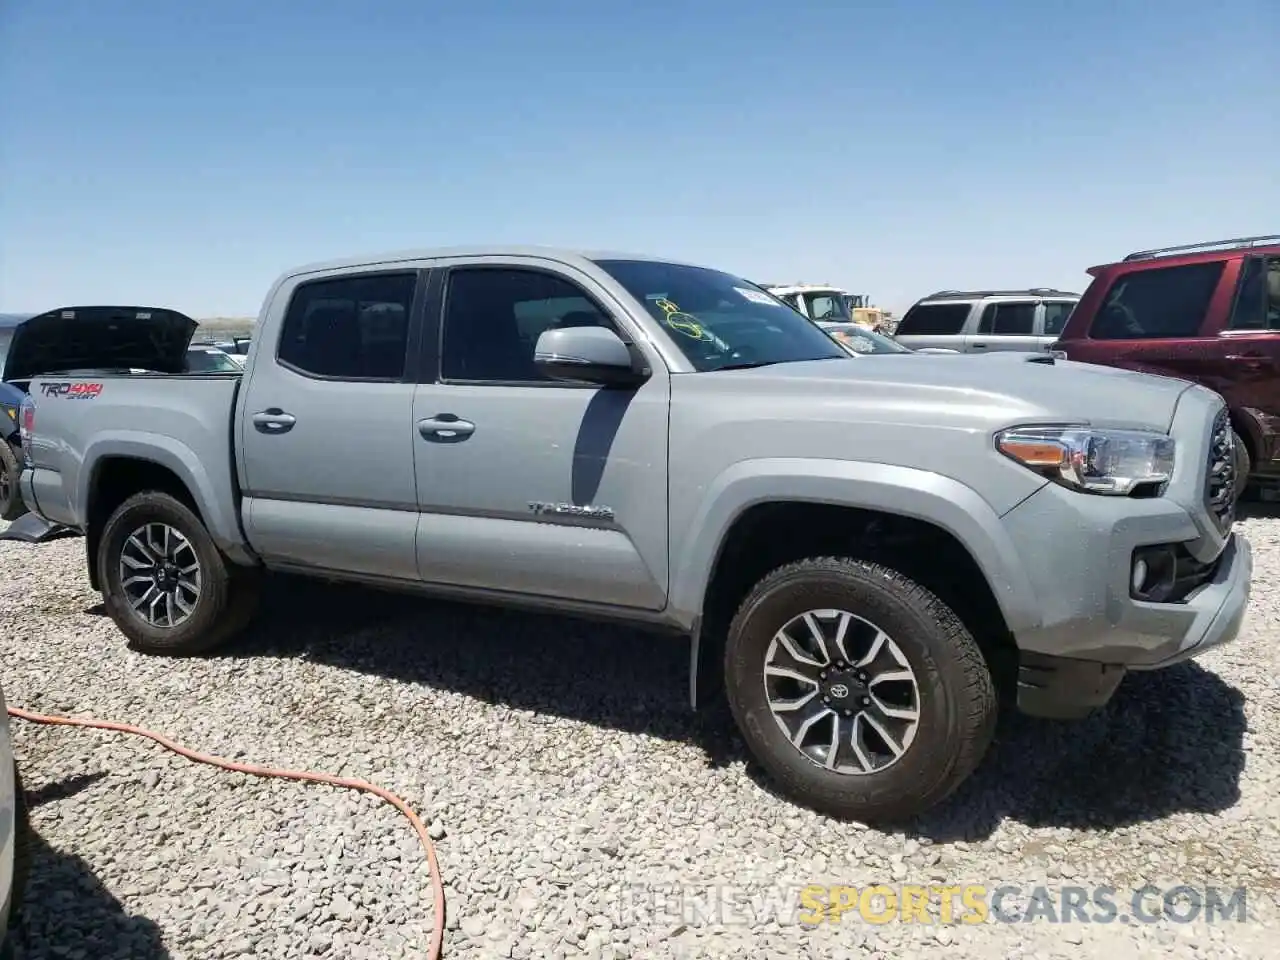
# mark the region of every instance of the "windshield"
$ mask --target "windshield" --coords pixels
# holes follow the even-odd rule
[[[802,315],[748,281],[716,270],[655,261],[601,260],[597,264],[611,275],[665,327],[686,358],[700,372],[786,362],[842,358],[848,356],[829,336]]]
[[[852,315],[848,308],[846,297],[838,291],[827,291],[823,292],[807,293],[803,295],[807,305],[809,317],[817,321],[833,321],[852,320]]]
[[[900,354],[914,352],[891,338],[870,330],[855,323],[841,323],[823,324],[823,329],[852,354],[861,355]]]
[[[241,372],[241,367],[224,352],[216,348],[193,347],[187,351],[187,372]]]
[[[10,343],[13,336],[13,331],[10,329],[6,330],[0,330],[0,380],[4,380],[5,363]]]

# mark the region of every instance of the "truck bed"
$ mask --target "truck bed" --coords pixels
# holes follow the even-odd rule
[[[112,457],[136,457],[168,469],[187,484],[207,525],[216,539],[233,548],[244,542],[236,514],[239,500],[233,453],[232,417],[242,375],[234,372],[172,375],[151,373],[127,374],[89,371],[63,377],[37,377],[29,384],[35,419],[31,453],[34,464],[23,473],[23,493],[44,517],[83,532],[87,526],[91,478],[81,465],[93,464],[96,471],[111,469]]]

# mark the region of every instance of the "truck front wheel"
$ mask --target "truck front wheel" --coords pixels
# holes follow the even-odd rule
[[[932,807],[953,792],[977,767],[993,738],[998,704],[991,673],[974,639],[952,610],[924,587],[892,569],[871,562],[826,557],[792,563],[767,575],[744,600],[731,624],[726,643],[725,680],[731,710],[753,756],[790,798],[819,812],[868,823],[905,820]]]
[[[135,651],[151,654],[182,656],[208,652],[245,628],[257,604],[257,577],[238,570],[226,561],[195,512],[174,497],[160,492],[143,492],[125,501],[109,518],[100,540],[97,562],[106,610]]]

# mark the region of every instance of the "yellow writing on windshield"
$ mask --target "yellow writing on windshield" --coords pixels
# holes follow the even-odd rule
[[[665,323],[672,329],[694,339],[710,341],[714,339],[701,325],[697,318],[680,310],[677,304],[665,298],[661,298],[655,301],[659,309],[663,311]]]

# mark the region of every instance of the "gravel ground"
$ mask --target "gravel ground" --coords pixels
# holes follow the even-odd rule
[[[399,792],[435,826],[449,901],[445,953],[457,958],[791,958],[1275,956],[1280,855],[1280,660],[1274,638],[1280,625],[1280,513],[1242,523],[1256,550],[1255,597],[1246,632],[1235,645],[1159,675],[1130,678],[1108,711],[1074,726],[1008,718],[986,765],[952,802],[905,834],[835,824],[774,797],[720,716],[694,719],[686,711],[683,645],[609,628],[281,580],[252,632],[233,648],[207,660],[167,661],[130,654],[89,590],[78,539],[39,547],[0,542],[0,639],[4,692],[13,705],[138,723],[218,755],[366,777]],[[406,958],[420,956],[432,927],[426,867],[409,825],[375,799],[322,787],[256,780],[186,763],[143,739],[15,722],[15,735],[40,840],[18,957],[150,960],[227,957]],[[870,924],[853,915],[814,928],[798,922],[802,885],[880,883],[1013,883],[1021,888],[1110,885],[1124,914],[1131,890],[1144,884],[1246,887],[1247,922]]]

